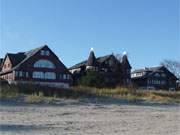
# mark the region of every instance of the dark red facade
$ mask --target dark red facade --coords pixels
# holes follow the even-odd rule
[[[13,60],[10,58],[11,56],[7,54],[2,64],[1,78],[8,80],[10,82],[21,82],[19,81],[26,82],[34,82],[38,83],[39,82],[43,84],[43,83],[53,85],[53,84],[58,86],[60,84],[68,86],[71,84],[72,80],[71,74],[65,66],[58,58],[49,48],[49,47],[45,45],[46,46],[41,47],[37,49],[32,50],[28,52],[14,54],[17,55],[23,55],[21,56],[25,58],[16,65],[15,65],[12,64]],[[34,65],[38,60],[47,62],[46,61],[55,66],[53,68],[49,67],[51,68],[48,67],[48,63],[43,63],[45,64],[44,66],[42,62],[41,64],[40,62],[40,67]],[[37,76],[35,77],[33,76],[34,72],[39,73],[41,73],[38,75],[44,75],[47,73],[49,73],[49,79],[48,76],[46,78],[42,76]],[[8,65],[14,65],[9,67],[9,69],[6,69]],[[45,52],[48,54],[43,54],[43,52]],[[53,76],[50,75],[52,74]]]

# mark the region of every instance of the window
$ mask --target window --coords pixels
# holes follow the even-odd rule
[[[19,71],[19,77],[23,77],[23,72],[21,71]]]
[[[157,85],[161,84],[161,81],[160,80],[152,80],[152,84],[157,84],[155,85],[159,84]]]
[[[50,52],[49,54],[49,51],[45,51],[45,55],[48,56],[49,56]]]
[[[63,79],[67,80],[65,79],[67,79],[67,75],[65,74],[63,74]]]
[[[41,50],[40,54],[43,56],[44,56],[44,50]]]
[[[34,71],[33,74],[33,78],[44,79],[44,73],[42,72]]]
[[[133,72],[132,77],[138,77],[144,75],[141,73],[134,73]],[[130,73],[130,70],[127,71]]]
[[[166,84],[166,81],[162,80],[161,83],[162,85]]]
[[[30,77],[29,76],[28,72],[26,72],[26,78]]]
[[[106,72],[107,72],[107,68],[102,68],[101,71]]]
[[[53,72],[44,72],[46,73],[38,71],[34,71],[33,74],[33,78],[42,79],[56,79],[56,74]]]
[[[43,68],[55,68],[55,66],[51,61],[47,60],[37,60],[39,61],[35,62],[34,67]]]
[[[50,52],[47,50],[48,51],[42,50],[41,50],[40,54],[43,56],[49,56]]]
[[[56,74],[53,72],[46,72],[45,75],[45,79],[56,79]]]
[[[62,79],[62,74],[59,74],[59,79]]]
[[[129,84],[130,84],[130,79],[126,79],[126,83]]]
[[[157,73],[153,76],[159,77],[160,75],[161,74]]]
[[[15,77],[18,77],[18,71],[15,71]]]
[[[113,65],[113,61],[111,60],[109,60],[109,65],[112,66]]]
[[[71,79],[71,75],[69,74],[67,74],[67,78],[68,80]]]

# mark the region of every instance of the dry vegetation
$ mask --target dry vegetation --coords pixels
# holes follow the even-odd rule
[[[58,89],[50,88],[46,87],[46,88],[38,86],[30,85],[21,85],[17,86],[9,85],[2,85],[0,91],[0,97],[1,99],[6,98],[16,98],[18,99],[22,94],[25,95],[25,101],[29,103],[37,103],[42,102],[45,100],[48,102],[52,102],[57,98],[67,98],[74,99],[93,98],[102,99],[108,98],[115,99],[126,100],[129,102],[136,102],[145,101],[149,102],[168,103],[180,103],[180,92],[172,92],[160,90],[158,91],[149,91],[137,90],[133,88],[125,88],[121,87],[113,88],[101,88],[83,87],[79,86],[77,87],[73,87],[70,89]]]
[[[119,87],[111,89],[109,88],[105,88],[99,89],[99,88],[81,87],[77,87],[73,88],[75,91],[84,92],[88,94],[93,94],[99,97],[110,97],[118,99],[123,99],[134,102],[143,100],[146,101],[153,101],[163,103],[180,103],[180,92],[173,92],[162,90],[153,91],[137,90],[133,88],[127,88]]]

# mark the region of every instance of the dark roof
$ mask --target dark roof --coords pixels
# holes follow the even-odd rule
[[[112,55],[104,55],[106,56],[99,57],[96,59],[97,63],[102,63],[108,59],[113,56],[114,58],[114,55],[110,54]],[[86,66],[87,64],[87,60],[83,61],[69,68],[69,69],[73,69],[80,68],[82,66]]]
[[[95,56],[94,51],[91,51],[87,61],[87,66],[93,66],[97,65],[96,57]]]
[[[138,69],[133,71],[132,73],[136,73],[148,71],[155,71],[159,70],[164,66],[157,66],[155,67],[146,67],[143,69]]]
[[[27,56],[23,54],[25,53],[16,53],[18,54],[7,53],[7,56],[10,60],[12,64],[12,68],[13,67],[20,63],[20,62]]]
[[[132,68],[128,60],[128,59],[127,55],[123,55],[122,60],[122,66],[129,67],[127,68]]]
[[[102,63],[114,55],[105,55],[107,56],[98,57],[97,60],[99,63]]]
[[[0,58],[0,72],[2,70],[2,66],[3,58]]]
[[[169,76],[170,76],[175,79],[177,80],[177,77],[165,67],[163,66],[158,66],[154,67],[146,67],[143,69],[136,70],[131,73],[139,73],[144,72],[146,73],[142,76],[136,77],[132,77],[135,79],[142,78],[146,78],[151,76],[155,74],[156,73],[160,73],[164,72],[165,73]]]
[[[2,63],[3,59],[4,58],[0,58],[0,65]]]
[[[8,57],[9,57],[10,60],[12,64],[12,69],[6,72],[9,72],[17,68],[23,63],[27,60],[32,56],[38,52],[40,50],[46,46],[48,45],[44,45],[44,46],[39,47],[29,51],[25,52],[20,52],[15,54],[9,53],[7,53],[2,63],[3,64],[7,56]]]
[[[3,58],[0,58],[0,68],[2,63],[3,62]]]
[[[87,62],[87,60],[81,62],[77,64],[76,64],[73,66],[68,69],[71,69],[80,68],[81,66],[85,66]]]

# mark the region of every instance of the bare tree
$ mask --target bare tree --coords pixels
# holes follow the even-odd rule
[[[172,60],[168,60],[166,59],[162,61],[161,64],[162,65],[166,67],[168,69],[174,74],[176,75],[176,77],[180,79],[180,61]]]

